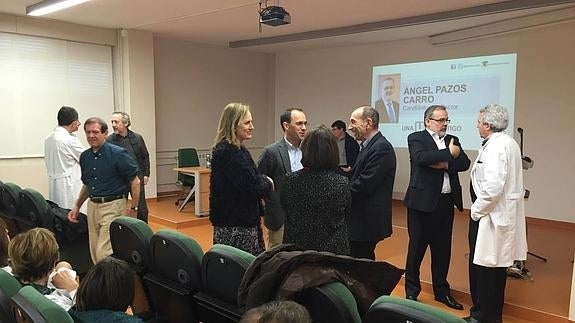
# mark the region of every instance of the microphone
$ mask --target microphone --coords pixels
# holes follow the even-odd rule
[[[519,127],[518,129],[517,127],[517,131],[522,135],[523,135],[523,128]]]

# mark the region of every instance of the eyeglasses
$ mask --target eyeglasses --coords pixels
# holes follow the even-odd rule
[[[449,124],[452,121],[449,119],[440,119],[428,118],[428,119],[441,123]]]

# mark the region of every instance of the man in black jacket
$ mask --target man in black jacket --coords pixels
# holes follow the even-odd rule
[[[375,248],[378,242],[392,235],[392,198],[396,167],[396,157],[393,147],[378,129],[379,121],[379,113],[370,106],[363,106],[358,108],[351,114],[349,127],[356,139],[361,142],[361,149],[352,171],[350,186],[352,197],[351,213],[347,220],[351,255],[356,258],[366,258],[375,260]]]
[[[137,163],[139,167],[139,171],[138,176],[140,180],[140,194],[138,203],[135,209],[137,213],[137,218],[147,223],[148,221],[148,210],[145,197],[145,186],[148,182],[150,174],[150,163],[149,154],[142,136],[130,130],[129,127],[131,124],[130,117],[127,113],[117,111],[112,114],[111,121],[114,133],[107,137],[106,141],[126,149],[129,154]]]
[[[419,275],[421,262],[429,245],[432,261],[432,280],[435,299],[454,309],[463,310],[463,306],[450,295],[450,288],[447,278],[451,253],[451,240],[455,205],[461,212],[463,208],[461,188],[458,172],[466,171],[470,165],[470,161],[461,146],[457,137],[447,134],[447,126],[450,122],[446,108],[440,105],[433,105],[426,109],[424,116],[425,129],[408,135],[408,140],[411,168],[410,181],[405,196],[404,203],[408,210],[407,222],[409,239],[405,278],[406,298],[416,300],[421,290]]]

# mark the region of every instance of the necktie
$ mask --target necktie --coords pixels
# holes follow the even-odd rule
[[[396,119],[393,107],[391,102],[388,102],[387,105],[387,110],[390,122],[395,123],[396,121]]]
[[[483,146],[487,143],[488,139],[484,139],[482,142],[481,146]]]
[[[364,142],[362,142],[364,141],[360,142],[360,151],[363,151],[364,147]]]

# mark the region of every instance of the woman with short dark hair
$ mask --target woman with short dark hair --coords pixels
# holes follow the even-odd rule
[[[338,148],[336,140],[330,129],[323,125],[321,125],[307,132],[301,144],[303,169],[286,175],[285,183],[280,192],[282,207],[286,214],[284,234],[284,243],[292,243],[309,250],[326,251],[347,255],[350,251],[345,218],[349,214],[351,202],[351,194],[347,178],[337,173],[339,158]]]

